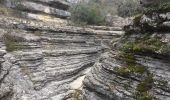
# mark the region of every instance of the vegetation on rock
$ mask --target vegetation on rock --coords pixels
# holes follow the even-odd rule
[[[70,9],[71,13],[72,13],[71,20],[76,24],[82,25],[83,24],[97,25],[101,25],[104,24],[105,20],[105,15],[102,13],[103,9],[100,5],[92,0],[93,1],[87,2],[82,2],[76,5]]]
[[[142,8],[140,7],[139,0],[126,0],[122,2],[121,3],[118,7],[118,15],[124,17],[128,17],[133,16],[142,12]]]
[[[6,51],[11,52],[13,51],[22,49],[24,46],[19,43],[22,41],[23,41],[23,39],[14,37],[14,36],[9,35],[11,34],[4,34],[4,40],[6,47]]]
[[[14,10],[10,8],[8,8],[0,4],[0,15],[11,16],[13,16],[17,17],[21,14],[15,10]]]
[[[148,6],[145,10],[145,13],[150,14],[153,12],[161,13],[170,11],[170,2],[168,1],[169,2],[165,1],[167,2],[160,2],[159,4],[153,5],[149,7]]]
[[[153,75],[151,74],[149,74],[145,79],[138,84],[136,89],[137,93],[137,100],[153,100],[153,95],[152,97],[149,93],[149,90],[151,90],[153,86],[153,80],[154,82],[153,77]]]
[[[142,12],[142,8],[138,5],[140,5],[138,0],[118,0],[120,1],[112,0],[108,0],[104,1],[100,0],[91,0],[88,2],[83,0],[77,4],[72,6],[70,9],[71,14],[72,14],[70,19],[74,24],[87,25],[107,25],[111,23],[110,21],[112,21],[110,17],[116,16],[117,15],[121,17],[128,17],[133,16]],[[108,20],[109,18],[109,21]]]

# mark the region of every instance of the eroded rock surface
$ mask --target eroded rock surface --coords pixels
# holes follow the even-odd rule
[[[104,53],[101,57],[98,62],[96,62],[94,66],[91,70],[86,76],[83,82],[83,89],[81,93],[81,99],[86,100],[170,100],[170,76],[169,78],[170,70],[170,33],[168,24],[164,25],[162,24],[169,21],[168,16],[168,12],[161,13],[153,12],[154,13],[149,13],[136,18],[135,18],[133,23],[125,28],[127,32],[125,34],[119,41],[114,44],[114,48],[109,52]]]
[[[0,4],[1,3],[3,5],[16,11],[17,15],[19,15],[25,18],[36,19],[42,20],[53,19],[57,17],[58,17],[58,19],[60,18],[65,19],[69,17],[70,17],[71,13],[67,11],[69,9],[70,5],[69,3],[63,0],[1,0]]]
[[[169,27],[170,29],[169,20],[170,22],[169,12],[156,12],[148,13],[144,15],[136,17],[131,25],[126,26],[125,29],[127,32],[123,37],[122,24],[124,25],[128,23],[116,18],[115,21],[114,27],[96,26],[89,26],[85,28],[70,26],[58,23],[58,20],[65,21],[59,18],[67,18],[70,13],[66,11],[70,5],[67,2],[58,0],[25,0],[17,1],[5,0],[6,6],[13,8],[20,12],[28,14],[26,18],[20,18],[12,16],[8,16],[0,15],[0,100],[153,100],[170,100],[170,61],[170,42]],[[52,20],[50,16],[55,16]],[[16,8],[20,6],[24,8]],[[29,17],[30,19],[25,19]]]
[[[69,26],[61,26],[55,23],[46,22],[19,18],[9,17],[1,15],[0,20],[0,25],[1,27],[0,31],[1,35],[0,48],[0,61],[1,65],[0,70],[0,96],[1,100],[50,100],[59,100],[72,98],[76,90],[82,88],[82,82],[85,76],[91,69],[91,68],[98,59],[101,54],[105,51],[110,49],[112,39],[118,39],[123,33],[119,27],[113,27],[108,28],[104,27],[94,27],[84,28]]]

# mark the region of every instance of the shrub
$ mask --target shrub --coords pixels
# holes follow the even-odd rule
[[[100,25],[104,23],[105,22],[105,18],[104,14],[102,14],[103,9],[99,4],[94,1],[89,1],[91,2],[81,2],[77,4],[70,8],[70,12],[72,13],[71,20],[72,21],[76,24],[83,24],[96,25]]]
[[[170,11],[170,1],[166,2],[168,1],[164,1],[160,2],[158,4],[152,5],[148,7],[145,8],[145,13],[159,12],[161,12],[161,13]]]
[[[126,0],[122,2],[121,1],[120,6],[119,4],[117,11],[118,9],[118,15],[122,17],[128,17],[133,16],[142,12],[142,8],[141,8],[138,0]]]
[[[140,0],[140,3],[141,1],[142,6],[146,7],[157,6],[161,3],[165,3],[170,2],[169,0]]]

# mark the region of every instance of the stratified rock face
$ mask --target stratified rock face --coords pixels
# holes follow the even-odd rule
[[[112,51],[104,53],[98,62],[96,62],[94,66],[91,70],[86,76],[83,82],[83,88],[81,96],[82,100],[170,100],[170,61],[170,34],[169,25],[167,24],[170,20],[169,19],[169,12],[164,12],[160,13],[154,12],[139,17],[135,19],[134,24],[131,25],[125,28],[130,30],[114,45],[115,47]]]
[[[88,73],[92,66],[98,59],[101,53],[110,48],[112,38],[118,39],[123,33],[120,28],[104,27],[100,27],[84,28],[68,26],[60,26],[54,23],[49,22],[45,22],[33,20],[28,20],[20,18],[16,18],[4,16],[0,15],[0,38],[0,64],[1,62],[0,71],[0,99],[3,100],[62,100],[65,98],[73,98],[72,94],[74,94],[77,89],[81,88],[83,79],[85,74]],[[116,29],[118,31],[112,31]]]
[[[133,23],[131,23],[131,25],[125,27],[125,30],[128,31],[134,31],[135,28],[135,31],[144,31],[142,32],[147,31],[170,31],[170,12],[152,12],[150,13],[149,13],[146,15],[139,16],[135,18]]]
[[[70,16],[71,14],[67,11],[70,5],[68,2],[61,0],[3,0],[3,4],[7,6],[8,7],[18,10],[22,11],[22,15],[23,14],[28,17],[32,17],[28,15],[31,13],[32,14],[44,14],[58,17],[62,18],[66,18]]]
[[[135,19],[134,23],[126,27],[127,33],[119,40],[123,34],[121,26],[117,27],[91,26],[87,28],[60,25],[51,21],[42,21],[19,18],[15,18],[12,16],[6,16],[0,15],[0,100],[155,100],[170,100],[170,94],[170,37],[169,12],[154,12],[139,16]],[[26,0],[16,1],[6,0],[7,6],[22,12],[27,13],[27,15],[36,16],[39,14],[43,16],[43,14],[54,15],[65,18],[65,13],[69,6],[64,1],[52,0]],[[116,25],[122,19],[120,19],[114,24]]]

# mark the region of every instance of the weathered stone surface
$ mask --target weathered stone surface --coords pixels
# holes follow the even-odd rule
[[[120,24],[125,24],[118,19],[115,23],[116,27],[94,26],[89,26],[85,28],[70,26],[59,25],[51,21],[40,21],[6,16],[0,15],[0,99],[3,100],[68,100],[135,100],[141,98],[148,98],[164,100],[170,100],[170,62],[169,64],[170,56],[169,13],[168,12],[166,13],[153,13],[149,15],[145,15],[141,16],[137,23],[134,23],[130,26],[131,30],[135,30],[135,33],[125,34],[119,41],[121,34],[123,36],[122,25],[116,26]],[[24,6],[41,12],[45,12],[45,8],[50,6],[53,10],[56,8],[50,3],[59,2],[54,0],[38,0],[30,1],[24,0]],[[34,4],[39,5],[40,9],[35,8]],[[150,88],[141,87],[145,85]],[[140,92],[144,90],[144,94]]]
[[[0,78],[0,97],[2,100],[7,99],[18,100],[16,99],[23,100],[62,100],[65,98],[72,98],[71,94],[74,94],[74,92],[82,87],[82,82],[85,76],[90,70],[92,66],[98,59],[101,53],[110,49],[111,41],[114,37],[118,38],[124,33],[120,29],[122,28],[103,28],[97,27],[93,29],[92,27],[86,28],[77,27],[69,26],[61,26],[54,23],[32,20],[28,20],[20,18],[16,18],[4,16],[1,15],[0,22],[1,39],[0,58],[2,58],[2,64]],[[11,36],[16,39],[17,43],[11,43],[21,48],[14,49],[11,53],[5,50],[10,45],[6,45],[3,39],[3,34],[7,34]]]
[[[170,31],[170,27],[169,22],[170,21],[169,16],[169,12],[161,13],[155,12],[151,12],[153,13],[147,13],[141,16],[136,17],[133,22],[129,25],[128,24],[125,28],[126,31],[154,31],[152,32],[161,31]]]
[[[9,0],[3,0],[3,4],[7,6],[8,7],[15,9],[19,12],[22,12],[21,15],[22,16],[29,18],[34,18],[36,17],[29,15],[33,13],[36,14],[40,14],[53,16],[62,18],[66,18],[70,16],[71,14],[67,11],[70,5],[66,1],[58,0],[11,0],[13,1]]]
[[[86,76],[83,82],[83,87],[82,91],[80,95],[82,100],[139,100],[143,98],[146,100],[150,98],[150,100],[170,100],[170,79],[169,75],[170,73],[169,69],[170,65],[169,61],[170,59],[170,32],[168,29],[168,24],[166,23],[166,26],[159,27],[160,22],[162,24],[161,20],[157,16],[162,15],[157,13],[154,15],[149,16],[143,15],[139,21],[139,23],[130,25],[131,31],[127,31],[130,32],[125,34],[119,41],[114,44],[114,48],[109,52],[105,53],[100,57],[99,61],[95,63],[94,67],[91,70]],[[162,18],[165,18],[162,23],[170,21],[167,14],[163,14]],[[141,90],[142,91],[147,93],[146,94],[142,94]],[[136,25],[138,25],[138,30],[136,30]]]
[[[64,10],[68,10],[68,9],[70,6],[71,5],[67,2],[63,0],[33,0],[31,1],[43,3],[50,6],[51,7],[52,7]]]

